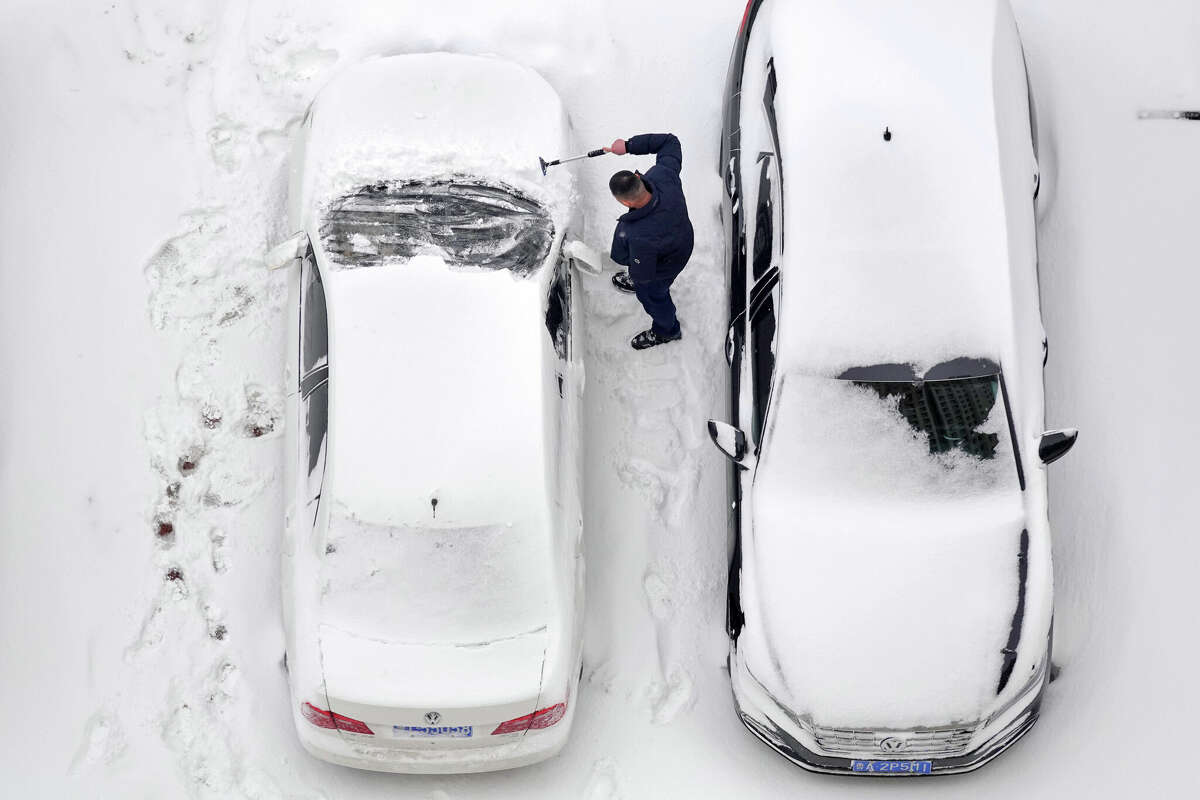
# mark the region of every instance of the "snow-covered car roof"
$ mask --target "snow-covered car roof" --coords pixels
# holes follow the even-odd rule
[[[379,525],[423,523],[437,526],[526,525],[539,529],[547,528],[546,439],[544,420],[548,398],[548,334],[544,324],[543,285],[538,281],[514,276],[508,270],[456,272],[438,257],[415,257],[406,263],[332,272],[326,279],[330,326],[330,436],[327,492],[359,518]]]
[[[968,353],[1005,363],[1013,335],[1009,237],[993,84],[1008,73],[995,68],[998,7],[994,0],[936,0],[917,9],[907,4],[849,1],[770,3],[768,26],[778,87],[775,97],[783,175],[785,242],[782,268],[784,299],[780,322],[782,368],[829,375],[859,363],[909,362],[921,366]],[[1031,144],[1019,182],[1032,196],[1034,163]]]

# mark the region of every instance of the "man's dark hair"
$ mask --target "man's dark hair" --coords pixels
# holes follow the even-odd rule
[[[633,172],[626,170],[622,170],[612,175],[609,182],[610,190],[614,197],[621,200],[633,200],[640,196],[645,190],[641,177]]]

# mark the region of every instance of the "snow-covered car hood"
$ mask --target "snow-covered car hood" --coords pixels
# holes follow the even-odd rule
[[[993,459],[982,460],[958,451],[931,455],[927,444],[884,399],[847,381],[789,375],[784,381],[755,479],[753,498],[754,539],[744,552],[744,602],[756,605],[740,638],[751,673],[784,705],[820,724],[851,727],[901,727],[977,721],[995,697],[1020,591],[1019,559],[1025,514],[1009,440],[1001,437]],[[999,402],[982,431],[1007,424]]]

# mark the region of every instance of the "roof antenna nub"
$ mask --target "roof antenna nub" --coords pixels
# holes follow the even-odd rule
[[[891,134],[890,128],[885,126],[885,130],[883,133],[883,137],[884,141],[891,141],[892,137],[892,132]]]
[[[435,497],[431,498],[431,507],[434,519],[436,517],[436,511],[438,503],[438,499],[435,495]]]

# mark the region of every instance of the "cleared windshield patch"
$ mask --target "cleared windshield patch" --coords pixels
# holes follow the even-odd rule
[[[320,230],[322,244],[330,259],[343,268],[367,267],[407,260],[417,255],[439,254],[450,264],[494,270],[506,269],[523,276],[532,273],[544,262],[550,250],[555,228],[546,208],[508,185],[448,179],[433,181],[388,182],[365,186],[334,201],[326,211]]]
[[[931,367],[922,379],[909,364],[887,364],[849,369],[838,377],[875,391],[882,399],[894,402],[897,410],[913,429],[927,438],[930,455],[946,453],[956,448],[977,458],[991,459],[996,456],[999,434],[977,430],[988,421],[999,394],[998,368],[989,361],[971,359],[958,359]],[[987,374],[968,377],[974,369]]]

